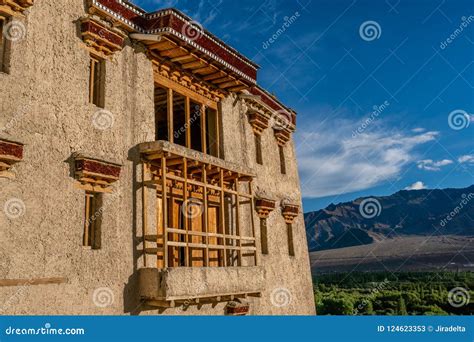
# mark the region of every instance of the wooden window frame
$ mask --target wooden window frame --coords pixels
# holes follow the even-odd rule
[[[262,254],[266,255],[269,254],[268,243],[268,237],[267,222],[267,218],[261,217],[260,218],[260,222],[261,242],[261,248]]]
[[[105,107],[105,88],[106,66],[105,59],[92,54],[90,54],[89,74],[89,103],[93,104],[98,107],[103,108]]]
[[[4,36],[4,31],[5,27],[11,19],[12,18],[4,17],[0,16],[0,72],[5,73],[9,73],[9,69],[8,67],[11,50],[11,41]]]
[[[289,256],[295,256],[294,242],[293,231],[293,227],[292,223],[286,223],[287,232],[288,246],[288,250]]]
[[[101,219],[102,213],[100,204],[102,200],[102,194],[97,192],[86,191],[85,194],[84,226],[83,239],[83,246],[88,248],[95,249],[101,249]]]
[[[284,146],[280,145],[278,145],[279,154],[280,162],[280,172],[285,175],[287,172],[286,167],[286,163],[284,150]]]
[[[191,115],[191,101],[201,106],[200,123],[201,128],[200,132],[201,136],[201,152],[221,159],[221,148],[220,127],[222,114],[217,102],[212,101],[202,95],[195,93],[183,86],[174,83],[166,79],[155,77],[155,87],[157,86],[166,89],[167,93],[167,109],[168,131],[168,141],[174,144],[174,133],[175,129],[173,119],[173,96],[176,93],[185,98],[185,121],[186,147],[192,150],[191,129],[191,124],[195,121]],[[210,133],[207,127],[208,122],[206,117],[207,109],[215,110],[215,135],[211,138]],[[208,141],[215,140],[216,147],[213,154],[208,147],[208,142]]]
[[[263,165],[262,143],[262,138],[261,134],[254,133],[255,148],[256,154],[256,163],[260,165]]]

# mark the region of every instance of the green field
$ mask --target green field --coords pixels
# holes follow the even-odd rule
[[[400,273],[379,272],[375,273],[347,273],[318,275],[314,277],[315,298],[318,315],[474,315],[474,272],[408,272]]]

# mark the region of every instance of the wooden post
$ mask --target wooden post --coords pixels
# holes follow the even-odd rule
[[[203,164],[202,168],[203,186],[203,205],[202,209],[203,211],[202,215],[204,222],[203,226],[205,234],[205,242],[206,246],[205,253],[205,267],[209,267],[209,245],[208,224],[208,214],[207,209],[208,205],[207,194],[207,175],[206,164]]]
[[[242,236],[240,228],[240,213],[239,206],[240,208],[239,187],[239,176],[238,174],[236,179],[235,177],[236,204],[236,235],[240,237],[241,238],[237,240],[237,247],[239,247],[238,252],[238,266],[242,266],[242,239],[241,241]]]
[[[206,140],[207,136],[206,131],[206,107],[207,106],[203,105],[201,107],[201,132],[202,152],[206,154],[207,154],[207,147]]]
[[[187,205],[188,197],[188,192],[187,188],[188,184],[187,180],[188,176],[187,167],[187,160],[188,159],[184,158],[183,163],[184,182],[183,189],[183,206],[182,210],[186,210],[185,206]],[[189,257],[189,234],[188,219],[187,215],[183,215],[184,219],[184,225],[186,233],[185,235],[186,239],[185,256],[185,266],[188,267],[190,266]]]
[[[248,181],[249,185],[249,193],[251,197],[250,196],[251,210],[251,221],[253,238],[257,237],[256,236],[255,232],[254,213],[254,200],[252,186],[252,180],[250,180]],[[255,250],[254,255],[254,261],[256,267],[258,265],[258,261],[257,250]],[[254,244],[256,248],[256,240],[254,240],[255,242]]]
[[[147,266],[146,239],[148,222],[147,211],[147,187],[145,184],[146,177],[147,173],[147,164],[144,159],[143,161],[142,159],[142,228],[143,240],[144,262],[144,267],[148,267]]]
[[[217,153],[217,157],[220,158],[221,158],[220,149],[220,113],[221,115],[220,105],[219,107],[216,111],[216,135]]]
[[[168,139],[172,144],[174,141],[174,133],[173,112],[173,90],[169,88],[167,90],[167,109],[168,129]]]
[[[163,225],[163,255],[164,269],[168,268],[168,231],[167,233],[168,225],[168,219],[167,200],[166,177],[166,157],[162,155],[161,160],[162,182],[162,203]]]
[[[224,182],[223,169],[219,169],[220,177],[221,198],[220,213],[220,218],[222,230],[223,238],[223,266],[226,267],[227,265],[227,251],[226,247],[225,228],[225,217],[224,208],[225,204],[224,187]]]

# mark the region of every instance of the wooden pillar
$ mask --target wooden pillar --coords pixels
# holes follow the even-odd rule
[[[236,235],[240,238],[236,240],[237,242],[236,247],[238,247],[238,266],[242,266],[242,236],[240,226],[240,208],[239,187],[239,176],[238,174],[236,179],[235,177],[236,204]]]
[[[251,207],[251,217],[252,233],[255,243],[255,248],[256,246],[256,236],[255,231],[254,212],[254,202],[252,186],[252,180],[249,180],[248,184],[249,188],[249,193],[251,197],[250,199]],[[256,267],[258,264],[258,260],[257,251],[255,250],[254,257],[254,261]]]
[[[206,107],[207,106],[203,105],[201,107],[201,133],[202,151],[203,153],[207,153],[207,145],[206,141],[207,137],[206,128]]]
[[[224,208],[225,204],[224,185],[224,177],[223,172],[224,172],[221,168],[219,171],[220,180],[219,181],[221,190],[220,213],[220,217],[222,229],[223,239],[223,266],[226,267],[227,265],[227,251],[226,247],[225,228],[225,215]]]
[[[165,270],[168,266],[168,220],[167,199],[166,176],[166,157],[162,156],[161,159],[162,183],[162,203],[163,225],[163,256],[164,260],[163,260]]]
[[[203,211],[202,215],[203,219],[203,229],[205,233],[205,240],[206,248],[204,252],[205,253],[204,258],[204,265],[205,267],[209,267],[209,245],[208,222],[208,210],[207,187],[207,172],[205,163],[202,167],[203,187],[203,205],[202,209]]]
[[[183,163],[184,182],[183,189],[183,205],[182,211],[184,209],[186,213],[186,208],[184,206],[186,206],[188,201],[188,184],[187,177],[188,179],[187,164],[187,160],[188,159],[184,158]],[[191,266],[189,260],[189,234],[188,219],[187,215],[183,215],[184,219],[184,227],[186,232],[185,236],[186,240],[185,255],[185,266],[187,267]]]
[[[168,138],[171,143],[175,142],[174,141],[174,133],[173,112],[173,90],[169,88],[167,90],[167,109],[168,129]]]

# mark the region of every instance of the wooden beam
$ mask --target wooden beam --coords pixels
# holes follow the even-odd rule
[[[203,77],[203,80],[210,81],[222,77],[226,74],[221,71],[214,73]]]
[[[15,286],[20,286],[39,285],[60,284],[67,283],[69,279],[62,277],[55,277],[51,278],[45,278],[23,279],[0,279],[0,287]]]
[[[219,84],[219,88],[223,89],[226,88],[233,86],[238,85],[240,82],[236,80],[231,81],[227,82],[226,82]]]

